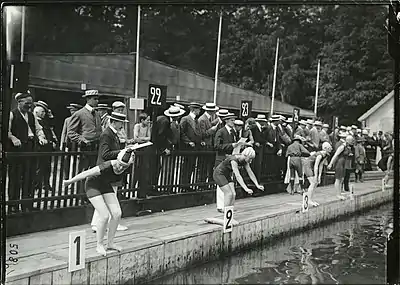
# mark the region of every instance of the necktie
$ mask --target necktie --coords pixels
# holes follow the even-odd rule
[[[234,130],[231,130],[230,133],[233,141],[236,142],[236,139]]]

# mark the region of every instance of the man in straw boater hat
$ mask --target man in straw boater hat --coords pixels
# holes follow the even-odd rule
[[[322,125],[323,125],[321,121],[315,121],[313,124],[313,126],[310,131],[310,138],[311,138],[310,142],[312,146],[312,150],[314,150],[315,151],[319,149],[320,145],[320,133],[322,129]]]
[[[217,153],[215,163],[216,168],[222,161],[224,161],[226,157],[232,154],[233,150],[237,148],[237,147],[241,147],[244,143],[238,142],[238,137],[234,127],[234,122],[236,118],[236,115],[232,113],[228,113],[227,115],[222,118],[225,122],[225,126],[217,131],[215,138],[214,146]],[[217,200],[217,209],[219,212],[223,212],[224,206],[224,195],[221,195],[221,190],[217,188],[216,198]]]
[[[82,151],[97,151],[97,149],[101,133],[102,133],[101,118],[99,114],[95,109],[98,105],[99,97],[100,96],[98,90],[86,90],[84,95],[82,97],[86,99],[86,105],[82,108],[74,113],[71,118],[67,133],[72,142],[80,145]],[[82,164],[80,169],[84,169],[92,165],[96,161],[90,161],[86,158]]]
[[[96,109],[98,112],[100,116],[101,120],[102,130],[106,129],[107,128],[108,118],[108,111],[112,109],[108,106],[108,104],[103,103],[99,103]]]
[[[222,128],[224,127],[225,123],[223,120],[223,117],[227,116],[229,113],[230,112],[226,109],[221,109],[216,112],[217,119],[216,117],[215,123],[217,124],[217,131]]]
[[[256,153],[255,159],[254,162],[254,171],[258,179],[260,179],[262,166],[262,162],[264,151],[265,146],[267,142],[266,133],[266,129],[268,121],[265,115],[263,114],[258,114],[255,119],[255,124],[252,129],[251,129],[254,141],[254,149]]]
[[[35,146],[36,142],[43,146],[46,142],[45,136],[40,124],[32,112],[33,100],[32,96],[29,91],[18,93],[14,96],[18,106],[10,112],[8,137],[9,142],[6,146],[6,150],[12,152],[31,152],[35,151]],[[22,157],[9,158],[9,179],[8,194],[9,200],[19,200],[21,195],[22,195],[22,199],[33,198],[33,182],[36,168],[35,167],[35,162],[31,160],[27,160]],[[22,210],[30,210],[32,206],[32,203],[22,203]],[[10,206],[10,211],[15,212],[19,210],[14,206]],[[21,192],[21,185],[22,187],[22,193]]]
[[[120,141],[118,137],[118,131],[121,130],[128,121],[125,114],[118,113],[113,111],[109,117],[109,122],[108,126],[102,133],[100,137],[98,155],[96,164],[100,165],[107,161],[115,160],[118,156],[122,147]],[[99,212],[95,209],[92,219],[91,225],[94,232],[96,232],[100,219]],[[122,185],[123,176],[121,176],[121,179],[112,181],[111,185],[113,189],[117,200],[117,187]],[[128,227],[118,225],[118,230],[126,230]],[[108,220],[110,220],[110,216]]]
[[[300,120],[296,129],[294,133],[294,135],[298,135],[304,138],[306,138],[306,135],[305,131],[306,125],[307,127],[306,121],[302,120]]]
[[[214,150],[214,139],[217,129],[217,121],[214,121],[213,125],[213,118],[215,114],[220,108],[213,103],[207,103],[201,108],[205,111],[199,118],[198,120],[200,133],[205,144],[205,150]],[[200,165],[205,164],[206,171],[201,171],[199,179],[205,182],[208,178],[208,181],[212,181],[213,170],[214,166],[214,157],[204,156],[199,161]]]
[[[189,109],[190,111],[188,115],[183,117],[180,122],[181,136],[181,146],[182,150],[190,151],[194,151],[198,150],[205,145],[200,132],[198,122],[196,119],[200,113],[202,105],[195,102],[189,103]],[[186,156],[183,158],[182,169],[182,184],[184,184],[183,189],[187,191],[195,190],[188,185],[191,183],[191,177],[195,170],[196,162],[196,156]]]
[[[133,143],[135,141],[132,139],[128,139],[127,136],[125,129],[125,126],[118,131],[118,135],[121,145],[121,147],[124,147],[125,145]],[[112,112],[121,113],[121,114],[125,114],[125,110],[126,106],[123,102],[119,101],[116,101],[112,103]],[[106,119],[105,122],[105,127],[107,127],[109,123],[109,119]]]

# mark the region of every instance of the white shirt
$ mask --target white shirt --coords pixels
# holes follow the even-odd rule
[[[85,108],[91,113],[94,109],[94,108],[87,104],[86,103]]]
[[[189,115],[194,121],[196,117],[196,115],[194,113],[190,112]]]
[[[255,122],[260,132],[262,132],[262,128],[260,124],[261,123]]]
[[[110,124],[109,126],[110,128],[114,133],[115,134],[117,134],[117,130]]]
[[[36,117],[37,116],[33,116],[36,130],[36,135],[38,138],[45,139],[45,136],[41,126]],[[34,137],[33,131],[31,129],[28,123],[28,115],[26,112],[25,114],[21,112],[22,111],[18,108],[17,108],[21,115],[25,120],[27,124],[28,128],[28,137]],[[14,120],[12,111],[11,113],[10,111],[9,124],[8,138],[12,139],[13,138],[20,139],[16,137],[11,133],[11,129],[13,118]]]

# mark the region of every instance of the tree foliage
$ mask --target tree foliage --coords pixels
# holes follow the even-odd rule
[[[192,5],[184,6],[154,5],[142,7],[141,16],[140,53],[148,57],[213,77],[215,69],[219,16],[222,12],[223,19],[219,73],[221,80],[269,96],[272,90],[276,41],[280,39],[276,94],[278,99],[304,108],[313,109],[316,82],[317,62],[321,59],[321,67],[318,104],[320,113],[325,116],[336,115],[353,122],[364,112],[388,93],[392,88],[392,63],[386,49],[386,32],[384,26],[387,10],[386,6],[346,6],[342,5],[318,6],[305,5],[291,6],[206,6]],[[28,8],[26,52],[132,52],[136,51],[137,6],[95,6],[47,5]]]

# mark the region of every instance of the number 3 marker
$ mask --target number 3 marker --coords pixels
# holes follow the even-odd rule
[[[303,213],[308,212],[309,206],[309,201],[308,194],[309,193],[305,192],[304,191],[303,196],[302,211]]]
[[[223,232],[226,233],[232,232],[233,226],[232,227],[233,213],[233,206],[229,206],[224,208],[224,215]]]
[[[71,232],[69,235],[69,264],[68,271],[71,272],[83,269],[85,268],[85,242],[86,240],[85,235],[85,231],[83,230],[84,231]]]

